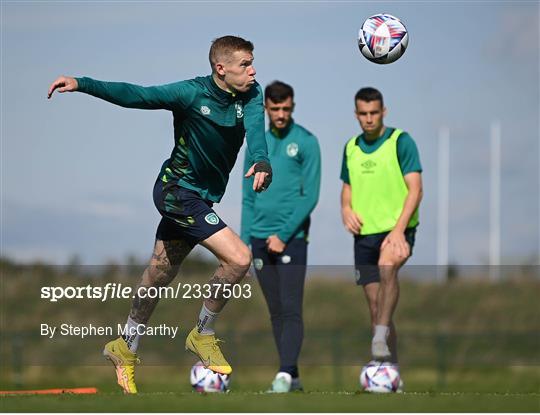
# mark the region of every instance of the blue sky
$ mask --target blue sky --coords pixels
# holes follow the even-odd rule
[[[60,74],[149,85],[167,83],[210,73],[207,55],[211,40],[225,34],[237,34],[254,41],[257,79],[263,86],[275,79],[292,84],[296,93],[295,120],[319,137],[323,160],[321,200],[312,218],[310,264],[352,264],[352,241],[341,225],[339,205],[341,156],[345,142],[360,129],[353,115],[353,96],[361,86],[375,86],[383,92],[388,110],[386,124],[404,129],[417,141],[424,170],[424,200],[421,207],[421,223],[411,264],[436,264],[437,218],[437,173],[438,132],[443,125],[450,129],[450,212],[449,259],[456,264],[485,264],[489,243],[489,134],[491,121],[500,120],[502,130],[501,249],[503,264],[519,263],[538,254],[540,233],[539,107],[539,2],[203,2],[2,2],[1,54],[2,254],[23,260],[39,258],[64,264],[72,254],[78,254],[85,263],[96,264],[131,253],[148,258],[159,218],[150,193],[159,168],[172,149],[172,115],[167,111],[125,110],[83,94],[56,95],[50,102],[46,99],[47,86]],[[356,45],[356,33],[366,17],[383,11],[401,17],[410,33],[409,48],[400,60],[386,67],[374,64],[361,57]],[[231,175],[226,197],[214,208],[231,227],[239,231],[241,179],[239,162]]]

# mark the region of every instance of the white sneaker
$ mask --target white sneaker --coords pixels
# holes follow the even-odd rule
[[[387,361],[391,359],[391,353],[386,342],[382,341],[375,341],[377,342],[372,342],[372,357],[374,360],[382,362]]]
[[[288,373],[284,372],[278,372],[275,378],[272,383],[271,389],[267,392],[272,393],[288,393],[291,389],[292,380],[292,376]]]

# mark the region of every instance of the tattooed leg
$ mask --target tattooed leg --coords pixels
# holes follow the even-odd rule
[[[210,298],[206,299],[204,303],[208,310],[215,313],[220,312],[225,305],[228,299],[224,297],[224,292],[223,288],[229,283],[229,290],[233,284],[238,284],[243,278],[247,272],[251,263],[251,253],[249,249],[233,231],[227,227],[216,233],[202,242],[202,245],[211,251],[219,259],[220,264],[209,282],[212,286],[213,294]]]
[[[177,274],[181,264],[192,248],[188,243],[182,240],[168,241],[156,240],[151,260],[149,265],[144,272],[136,290],[138,290],[142,287],[147,289],[151,287],[161,287],[166,286],[174,279]],[[140,297],[137,292],[133,301],[131,310],[129,315],[132,320],[138,323],[146,324],[158,302],[159,298]]]
[[[239,283],[245,275],[248,270],[243,267],[232,266],[221,263],[218,267],[213,276],[210,278],[209,283],[211,287],[212,295],[204,301],[205,305],[210,311],[217,312],[222,310],[228,301],[229,296],[224,293],[232,291],[232,285]]]

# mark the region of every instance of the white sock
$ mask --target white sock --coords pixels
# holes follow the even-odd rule
[[[373,338],[373,342],[384,342],[385,342],[385,344],[389,334],[389,326],[380,325],[376,325],[375,328],[375,332]]]
[[[124,332],[125,334],[121,336],[125,341],[128,347],[131,352],[136,353],[141,335],[140,336],[139,332],[144,332],[146,325],[136,322],[129,317],[128,317],[127,321],[125,325]]]
[[[214,323],[220,313],[213,312],[207,309],[203,303],[200,313],[199,318],[197,324],[197,329],[198,333],[205,335],[211,335],[215,334],[214,327]]]

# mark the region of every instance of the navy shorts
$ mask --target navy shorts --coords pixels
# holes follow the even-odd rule
[[[155,205],[162,217],[156,232],[156,239],[167,241],[174,240],[186,240],[190,245],[194,246],[227,226],[215,212],[212,208],[213,203],[204,199],[195,191],[181,187],[176,183],[165,183],[159,178],[154,185],[153,196]]]
[[[380,250],[382,243],[389,232],[367,235],[355,235],[354,240],[354,250],[356,277],[357,284],[363,286],[375,282],[380,282],[380,277],[378,265]],[[416,228],[410,228],[405,231],[405,237],[410,247],[410,254],[412,255],[413,248],[415,241]]]

